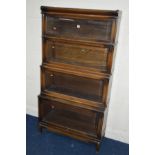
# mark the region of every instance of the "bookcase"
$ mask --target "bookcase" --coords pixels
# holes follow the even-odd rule
[[[45,128],[53,132],[96,144],[96,149],[98,152],[103,136],[104,138],[106,124],[108,104],[110,98],[111,78],[113,73],[115,54],[115,47],[117,42],[118,26],[120,14],[118,10],[114,11],[110,10],[96,10],[82,9],[62,8],[41,6],[42,20],[42,54],[41,77],[41,92],[38,98],[39,118],[39,129]]]

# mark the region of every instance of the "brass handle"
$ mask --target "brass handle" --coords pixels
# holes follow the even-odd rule
[[[49,76],[53,77],[55,75],[52,74]]]
[[[80,29],[81,26],[78,24],[76,25],[77,29]]]
[[[52,104],[51,107],[51,109],[54,109],[55,108]]]
[[[53,30],[56,30],[58,28],[54,27],[53,26]]]
[[[84,52],[87,50],[83,49],[80,51]]]

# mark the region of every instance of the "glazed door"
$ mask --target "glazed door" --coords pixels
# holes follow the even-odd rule
[[[45,34],[52,35],[50,36],[62,38],[67,38],[79,40],[94,41],[102,41],[111,42],[113,41],[112,37],[113,33],[113,26],[115,26],[115,20],[113,19],[94,20],[88,19],[90,20],[82,19],[78,19],[62,17],[58,17],[46,16],[46,21],[45,26],[46,24],[45,30]]]

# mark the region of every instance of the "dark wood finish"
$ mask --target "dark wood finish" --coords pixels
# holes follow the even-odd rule
[[[60,63],[71,64],[71,65],[87,67],[87,69],[89,69],[93,68],[99,71],[104,72],[111,73],[111,67],[112,63],[111,59],[113,56],[113,50],[114,50],[113,46],[109,45],[100,45],[102,46],[96,45],[97,46],[84,44],[80,44],[70,41],[71,42],[66,42],[62,40],[57,41],[56,39],[53,39],[45,37],[43,39],[45,47],[44,50],[43,54],[43,58],[44,62],[50,63],[55,62]]]
[[[47,15],[46,18],[45,29],[45,33],[46,35],[50,35],[54,37],[65,38],[71,38],[77,40],[99,41],[101,41],[109,42],[113,41],[112,35],[113,31],[112,30],[114,22],[114,19],[110,19],[98,20],[88,19],[90,20],[82,19],[68,18],[60,16],[59,15],[54,17],[49,15]]]
[[[50,125],[51,124],[55,124],[58,126],[60,126],[68,129],[68,130],[72,129],[74,130],[78,130],[82,133],[93,135],[95,137],[97,137],[97,128],[96,124],[97,114],[99,113],[94,112],[87,109],[82,108],[69,105],[59,102],[52,100],[42,99],[44,98],[40,97],[40,103],[39,105],[41,110],[40,113],[40,119]]]
[[[110,95],[111,78],[114,66],[115,49],[117,37],[118,21],[120,14],[118,10],[114,11],[108,10],[97,10],[62,8],[47,7],[41,6],[42,18],[42,54],[41,77],[41,93],[38,98],[39,124],[39,129],[42,133],[42,128],[46,128],[51,131],[85,141],[95,143],[96,145],[96,150],[99,151],[101,141],[105,134],[107,115],[107,106],[109,101]]]
[[[56,72],[49,68],[45,68],[43,65],[41,75],[43,83],[42,84],[42,91],[46,90],[47,91],[50,93],[55,92],[67,95],[90,100],[103,103],[103,105],[106,101],[107,91],[108,83],[109,80],[105,78],[99,80],[99,79],[88,78],[86,77],[78,76],[71,74],[67,74],[59,72]]]

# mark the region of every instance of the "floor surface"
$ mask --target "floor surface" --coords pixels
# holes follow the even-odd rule
[[[80,141],[64,136],[60,135],[44,130],[42,134],[38,131],[37,124],[37,118],[29,115],[27,115],[26,118],[26,133],[27,131],[26,138],[26,147],[27,155],[128,155],[129,153],[129,145],[124,143],[119,142],[111,139],[105,138],[103,140],[99,153],[96,153],[95,145],[93,144],[88,144],[84,142]]]

